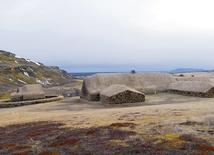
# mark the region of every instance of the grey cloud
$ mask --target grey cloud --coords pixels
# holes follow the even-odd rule
[[[200,22],[193,20],[191,24],[185,25],[180,21],[182,16],[173,11],[172,14],[177,16],[164,15],[168,12],[156,12],[167,10],[169,6],[165,6],[168,0],[153,0],[147,1],[133,0],[135,1],[121,0],[116,1],[110,0],[77,0],[14,0],[0,1],[0,35],[1,48],[16,53],[18,55],[39,61],[49,65],[58,65],[67,70],[102,70],[109,70],[110,67],[113,70],[123,70],[132,68],[136,68],[144,70],[164,70],[177,68],[182,66],[185,67],[213,68],[212,61],[214,47],[213,43],[214,39],[214,30],[209,27],[213,24],[205,19],[203,24],[199,25]],[[185,1],[181,0],[174,3],[182,4]],[[205,3],[212,3],[211,1],[205,0]],[[206,28],[206,23],[210,23]],[[70,69],[66,66],[72,67]]]

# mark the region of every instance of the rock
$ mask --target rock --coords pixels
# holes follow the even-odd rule
[[[29,84],[22,87],[19,87],[17,90],[17,92],[11,94],[11,101],[17,102],[15,101],[21,101],[32,100],[43,99],[45,98],[45,94],[41,85],[42,84]]]
[[[100,94],[100,101],[106,103],[114,104],[129,103],[140,102],[144,102],[145,100],[145,94],[142,93],[136,90],[131,88],[124,85],[122,85],[114,84],[104,89]]]

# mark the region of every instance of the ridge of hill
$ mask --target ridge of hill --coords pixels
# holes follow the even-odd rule
[[[179,68],[171,71],[170,72],[177,73],[181,73],[184,72],[182,73],[187,72],[204,72],[209,70],[195,68]]]
[[[60,69],[58,68],[60,67],[52,66],[46,66],[40,62],[36,62],[32,60],[25,58],[20,57],[13,53],[1,50],[0,51],[0,92],[4,92],[24,85],[27,84],[41,84],[44,86],[48,85],[55,86],[61,85],[73,81],[73,77],[65,71]]]

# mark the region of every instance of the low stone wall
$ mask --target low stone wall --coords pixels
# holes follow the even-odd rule
[[[26,105],[30,105],[44,103],[56,101],[64,99],[64,97],[62,96],[58,96],[54,97],[47,97],[44,99],[34,100],[24,101],[14,102],[10,102],[9,98],[8,100],[1,100],[0,103],[0,108],[9,108],[22,106]]]
[[[200,97],[205,98],[210,98],[214,97],[213,95],[214,93],[214,89],[212,93],[206,92],[207,93],[199,92],[193,92],[187,91],[173,90],[169,90],[167,91],[174,94],[178,94],[188,96]]]

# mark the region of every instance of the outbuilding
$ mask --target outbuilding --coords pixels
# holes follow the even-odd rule
[[[136,90],[131,88],[124,85],[122,85],[114,84],[102,90],[100,94],[100,101],[106,103],[114,104],[129,103],[140,102],[144,102],[145,100],[145,94],[142,93]]]
[[[214,84],[212,83],[200,81],[180,81],[178,82],[174,82],[176,83],[169,84],[168,89],[169,92],[179,94],[191,96],[195,96],[199,97],[210,98],[214,97]]]
[[[45,94],[41,85],[42,84],[28,84],[26,85],[22,86],[24,87],[19,87],[17,90],[17,92],[11,94],[11,101],[23,101],[30,100],[43,99],[45,98]]]

